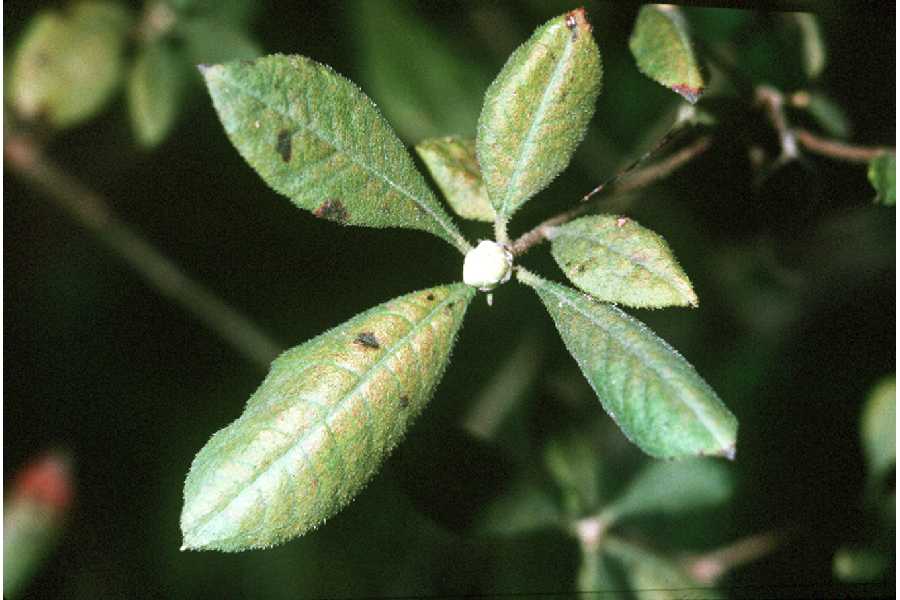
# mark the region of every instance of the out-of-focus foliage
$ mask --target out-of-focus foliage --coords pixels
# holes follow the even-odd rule
[[[12,599],[22,597],[31,579],[55,547],[61,534],[73,500],[74,491],[69,456],[59,452],[52,452],[34,459],[16,473],[16,477],[4,501],[3,522],[3,594],[5,598]]]
[[[869,164],[868,173],[869,181],[875,189],[877,194],[875,200],[878,203],[887,206],[894,206],[896,199],[896,154],[893,152],[887,152],[872,160]]]
[[[122,79],[123,55],[127,33],[133,18],[123,6],[115,2],[99,1],[83,1],[71,5],[66,11],[48,10],[34,17],[28,30],[19,43],[12,66],[12,75],[7,91],[7,100],[22,118],[44,120],[58,128],[72,127],[94,116],[111,99]]]
[[[448,203],[457,215],[463,218],[489,222],[493,222],[496,215],[488,197],[477,160],[474,138],[444,137],[428,139],[416,145],[416,151],[422,159]]]

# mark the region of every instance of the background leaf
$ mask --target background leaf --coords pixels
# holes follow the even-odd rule
[[[494,222],[495,213],[488,198],[487,191],[482,179],[476,155],[474,139],[449,136],[425,140],[416,146],[416,151],[425,163],[435,181],[456,214],[463,218],[489,222]]]
[[[156,146],[167,136],[178,116],[178,112],[181,107],[182,94],[187,77],[182,59],[176,52],[163,42],[156,42],[143,47],[132,65],[128,80],[127,93],[129,112],[133,129],[139,142],[146,147]]]
[[[871,160],[869,164],[868,173],[868,179],[877,192],[875,201],[880,204],[887,206],[894,206],[896,201],[896,154],[893,152],[887,152]]]
[[[305,533],[342,509],[362,489],[403,436],[411,420],[421,412],[443,374],[457,332],[474,290],[462,283],[420,291],[389,301],[280,356],[238,419],[214,435],[196,457],[186,480],[181,524],[185,548],[233,551],[271,546]]]
[[[224,22],[209,18],[186,18],[178,21],[176,25],[176,32],[185,42],[188,59],[192,64],[214,64],[243,59],[245,60],[259,57],[262,53],[261,48],[248,35]]]
[[[327,67],[305,57],[273,55],[249,63],[237,62],[205,68],[204,73],[214,104],[229,137],[243,157],[273,189],[289,197],[297,206],[312,211],[317,217],[341,223],[379,227],[405,227],[429,231],[465,252],[469,248],[454,224],[438,203],[397,137],[369,99],[353,84]]]
[[[70,127],[94,116],[110,100],[122,80],[122,56],[131,16],[123,6],[113,2],[81,2],[75,4],[66,12],[52,10],[41,13],[35,17],[15,52],[7,95],[16,112],[25,119],[43,119],[58,129]]]
[[[685,20],[677,7],[670,5],[644,5],[640,9],[629,44],[630,49],[640,71],[653,80],[671,89],[692,103],[696,103],[703,91],[705,84],[693,52]]]
[[[835,554],[833,564],[833,572],[835,577],[843,581],[854,583],[877,581],[883,577],[888,565],[887,556],[873,548],[861,548],[841,547]]]
[[[675,259],[668,245],[662,237],[628,218],[611,215],[597,215],[580,218],[558,227],[552,234],[552,255],[569,279],[580,289],[601,300],[637,307],[696,306],[698,302],[690,281]]]
[[[873,477],[881,479],[896,461],[896,382],[895,377],[891,376],[880,381],[870,392],[863,409],[861,420],[861,432],[862,442],[868,466]]]
[[[550,20],[536,31],[528,41],[516,49],[487,91],[477,132],[477,154],[491,202],[500,218],[505,220],[526,201],[547,186],[568,164],[593,114],[602,79],[601,59],[584,10],[579,9]]]
[[[848,118],[843,108],[824,92],[814,90],[809,92],[803,91],[792,94],[791,102],[794,107],[801,109],[808,113],[819,127],[828,134],[835,137],[845,139],[849,137],[852,129]]]
[[[598,506],[599,481],[600,470],[597,460],[596,449],[586,434],[576,430],[572,430],[556,436],[550,440],[544,450],[544,464],[562,493],[564,512],[571,519],[579,518]]]
[[[827,56],[825,43],[822,34],[816,15],[809,13],[794,13],[793,16],[799,29],[802,42],[802,52],[805,73],[809,79],[816,79],[825,68]]]
[[[544,280],[520,269],[519,280],[535,289],[552,317],[567,348],[576,361],[606,410],[630,440],[651,456],[662,458],[715,455],[734,458],[737,422],[715,393],[684,358],[640,322],[613,306],[595,301],[564,286]]]
[[[605,542],[604,549],[623,564],[628,578],[630,590],[638,600],[674,600],[688,597],[693,599],[709,598],[714,599],[723,598],[722,593],[714,588],[702,585],[692,578],[673,562],[633,544],[611,536]]]
[[[357,2],[350,12],[357,34],[360,63],[359,80],[404,139],[413,141],[452,134],[469,138],[474,134],[484,92],[491,81],[482,61],[458,48],[431,23],[417,15],[413,3],[393,1],[389,2]]]
[[[473,531],[482,535],[505,536],[514,536],[527,534],[538,530],[559,528],[563,522],[563,518],[554,500],[539,483],[525,479],[515,483],[499,497],[486,506],[480,513],[477,521],[473,526]]]
[[[693,459],[674,462],[654,462],[647,465],[629,484],[624,493],[604,509],[603,516],[609,522],[638,515],[653,514],[676,515],[680,513],[712,507],[727,501],[733,492],[734,482],[730,472],[726,466],[719,462],[707,459]]]

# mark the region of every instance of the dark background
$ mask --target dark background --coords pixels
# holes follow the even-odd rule
[[[176,305],[170,304],[50,202],[4,172],[4,480],[34,454],[52,445],[70,450],[76,463],[77,502],[58,550],[29,589],[33,597],[307,597],[572,591],[578,548],[558,532],[502,541],[475,536],[468,528],[486,502],[501,491],[521,465],[533,465],[549,432],[585,420],[607,421],[532,292],[512,284],[496,291],[492,310],[480,298],[473,302],[448,371],[431,404],[383,470],[353,504],[318,531],[273,550],[237,554],[181,553],[178,523],[183,481],[191,460],[211,434],[237,416],[264,374]],[[810,156],[806,167],[791,165],[757,186],[746,149],[756,145],[776,155],[776,139],[765,119],[740,93],[716,104],[723,116],[714,148],[666,181],[611,205],[666,237],[702,299],[699,310],[632,311],[688,357],[739,418],[738,493],[726,509],[683,522],[654,524],[643,533],[659,548],[701,551],[762,530],[791,531],[791,543],[725,581],[738,594],[753,595],[753,586],[818,586],[842,594],[864,594],[872,588],[839,586],[831,577],[833,550],[870,535],[860,500],[865,474],[857,427],[861,403],[875,380],[895,371],[895,212],[873,204],[864,168]],[[422,232],[345,228],[315,219],[269,190],[229,144],[207,97],[198,84],[172,136],[154,152],[140,151],[130,137],[124,102],[119,98],[102,116],[55,139],[48,153],[109,200],[115,211],[203,283],[248,314],[289,348],[390,297],[460,278],[461,258],[451,247]],[[604,63],[604,88],[589,135],[569,170],[515,217],[513,235],[564,208],[646,148],[662,132],[678,98],[638,73],[626,47],[637,8],[627,3],[587,3]],[[481,95],[510,52],[544,21],[576,5],[538,2],[419,3],[413,8],[427,35],[442,39],[467,65],[447,106],[431,109],[447,120],[395,125],[409,145],[432,133],[473,134]],[[857,144],[895,144],[895,19],[893,3],[849,4],[821,15],[829,63],[817,85],[845,108]],[[363,7],[357,2],[286,2],[261,8],[252,30],[267,52],[301,53],[330,65],[360,84],[392,119],[391,82],[378,81]],[[751,82],[769,81],[787,92],[805,87],[778,42],[778,15],[692,9],[697,38],[733,46]],[[474,439],[459,426],[483,385],[524,332],[538,336],[537,376],[493,443]],[[610,488],[614,489],[646,459],[607,426]],[[26,21],[43,3],[11,2],[4,7],[6,59]],[[545,247],[522,259],[529,268],[562,280]],[[441,85],[442,69],[409,73],[409,84]],[[489,226],[465,224],[468,239],[491,236]],[[403,37],[405,26],[387,23],[379,31]],[[469,124],[468,130],[441,131],[446,122]]]

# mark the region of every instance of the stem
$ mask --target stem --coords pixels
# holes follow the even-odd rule
[[[667,176],[708,149],[712,141],[710,136],[701,136],[692,143],[664,159],[642,169],[636,171],[613,187],[599,186],[595,189],[606,189],[620,194],[630,192],[647,186]],[[514,256],[520,256],[536,245],[550,238],[554,229],[558,226],[591,211],[602,198],[595,198],[594,200],[553,216],[522,235],[513,242],[511,248]],[[593,190],[586,198],[594,194]]]
[[[27,135],[9,135],[4,138],[4,156],[8,167],[30,185],[44,194],[95,235],[141,275],[147,282],[164,296],[185,308],[250,360],[266,368],[282,349],[249,319],[194,280],[137,232],[112,214],[105,199],[68,174],[44,155],[40,147]]]
[[[807,130],[799,129],[795,131],[796,139],[803,147],[812,152],[835,159],[844,161],[866,163],[882,154],[894,151],[893,148],[880,146],[870,147],[853,145],[835,140],[820,137]]]
[[[713,584],[729,571],[758,559],[774,551],[783,542],[783,536],[773,532],[768,532],[744,538],[724,547],[705,554],[694,556],[684,561],[686,569],[690,575],[700,582],[709,585]]]
[[[495,242],[505,245],[509,245],[510,240],[509,239],[507,227],[508,225],[508,218],[502,217],[498,215],[495,220],[494,225]]]
[[[784,109],[785,98],[779,90],[765,85],[756,87],[755,96],[757,103],[763,107],[771,123],[779,136],[782,153],[776,161],[775,167],[799,157],[798,143],[809,151],[835,159],[851,162],[865,163],[886,152],[892,152],[893,148],[880,146],[872,147],[852,145],[835,140],[820,137],[807,130],[791,128]]]

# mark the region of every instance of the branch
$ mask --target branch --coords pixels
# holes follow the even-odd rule
[[[807,150],[830,158],[852,162],[865,163],[885,152],[892,152],[894,148],[884,147],[870,147],[853,145],[831,139],[823,138],[805,129],[794,129],[789,124],[784,109],[785,100],[783,94],[778,90],[769,86],[758,86],[755,93],[756,102],[764,108],[771,123],[779,136],[782,151],[780,156],[776,161],[776,167],[788,161],[799,157],[798,143]]]
[[[282,349],[249,319],[194,280],[132,228],[112,214],[105,200],[48,159],[33,139],[25,135],[14,134],[4,137],[5,164],[27,183],[44,194],[67,212],[70,216],[93,233],[163,295],[186,309],[223,338],[247,358],[265,368]]]
[[[710,136],[703,136],[698,138],[692,143],[664,159],[642,169],[635,171],[629,176],[614,185],[602,188],[613,193],[623,194],[645,187],[659,180],[664,178],[708,149],[712,141]],[[526,252],[532,247],[539,244],[548,239],[553,230],[558,226],[586,213],[593,209],[601,198],[597,198],[592,201],[583,204],[548,219],[522,235],[512,243],[511,250],[514,256],[520,256]]]
[[[714,583],[731,570],[759,559],[775,550],[783,542],[783,536],[773,532],[768,532],[744,538],[724,547],[702,555],[691,557],[684,562],[687,572],[694,578],[700,582],[710,585]]]
[[[803,147],[812,152],[835,159],[844,161],[866,163],[882,154],[893,151],[893,148],[880,146],[870,147],[847,144],[839,141],[820,137],[807,130],[799,129],[794,132],[797,139]]]

